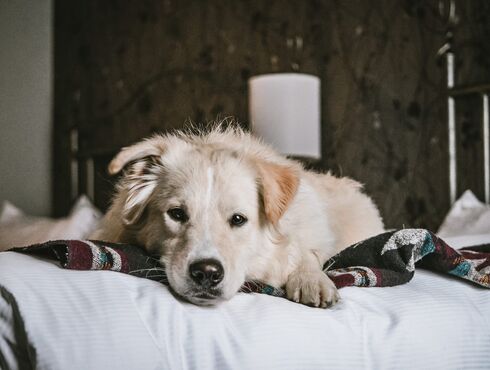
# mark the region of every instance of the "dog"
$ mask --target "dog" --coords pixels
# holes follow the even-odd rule
[[[372,200],[362,192],[361,184],[349,178],[337,178],[329,173],[323,174],[305,170],[300,163],[281,155],[257,138],[236,126],[225,128],[218,126],[206,132],[194,134],[180,131],[151,137],[121,150],[109,164],[108,171],[114,175],[126,169],[116,188],[116,192],[111,205],[93,239],[136,244],[161,257],[171,289],[179,296],[192,303],[200,305],[212,305],[233,297],[245,281],[259,281],[275,287],[284,287],[290,300],[314,307],[329,307],[340,299],[337,288],[321,268],[328,259],[350,245],[380,233],[385,229],[379,212]]]

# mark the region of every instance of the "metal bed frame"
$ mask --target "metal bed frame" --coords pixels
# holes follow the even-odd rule
[[[483,151],[484,195],[484,200],[486,204],[490,204],[490,113],[489,101],[490,87],[490,83],[455,86],[455,54],[453,48],[453,30],[457,23],[456,7],[455,0],[450,0],[447,8],[448,25],[446,36],[446,42],[441,48],[438,53],[440,56],[445,55],[447,75],[448,142],[449,156],[449,187],[450,203],[452,204],[456,201],[457,193],[457,163],[456,124],[456,104],[455,99],[462,96],[477,95],[481,96],[482,112]],[[439,1],[439,9],[442,15],[444,11],[444,1]]]

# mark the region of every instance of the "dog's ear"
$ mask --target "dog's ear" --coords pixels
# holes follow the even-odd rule
[[[135,224],[141,217],[147,205],[151,195],[157,184],[158,178],[162,168],[161,157],[164,154],[166,146],[165,139],[160,136],[155,136],[128,147],[122,149],[110,163],[108,167],[109,173],[113,175],[119,173],[127,164],[132,163],[125,177],[119,186],[127,193],[122,212],[123,222],[128,225]]]
[[[133,163],[130,169],[121,183],[122,187],[127,193],[122,212],[123,220],[126,225],[133,225],[139,221],[148,204],[150,197],[157,185],[162,169],[162,165],[158,157],[153,156],[146,157]]]
[[[275,225],[286,211],[294,197],[298,189],[299,181],[298,171],[291,166],[277,164],[266,161],[256,161],[260,178],[261,190],[264,206],[265,215],[268,221]]]
[[[118,173],[130,162],[147,157],[157,157],[162,155],[165,151],[165,139],[161,136],[155,136],[137,143],[131,146],[122,148],[122,149],[111,161],[108,166],[108,170],[109,174],[114,175]]]

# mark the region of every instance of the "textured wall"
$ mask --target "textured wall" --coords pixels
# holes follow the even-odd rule
[[[438,1],[347,0],[269,1],[186,0],[182,1],[96,1],[72,2],[56,1],[56,72],[57,174],[62,180],[70,170],[65,159],[68,149],[65,139],[71,127],[80,127],[80,145],[83,153],[100,153],[96,163],[97,181],[106,193],[110,189],[103,173],[104,164],[116,149],[153,132],[181,126],[187,118],[198,123],[230,114],[247,125],[247,79],[253,75],[272,72],[297,71],[315,74],[322,79],[322,105],[323,167],[339,174],[351,176],[365,183],[367,191],[374,196],[389,227],[414,226],[437,227],[448,208],[447,142],[444,63],[435,56],[445,39],[446,23],[439,15]],[[489,16],[477,11],[486,1],[459,2],[461,24],[486,24]],[[69,200],[68,184],[58,181],[55,190],[57,212],[64,211]],[[476,42],[464,52],[470,55],[482,41],[481,32],[460,26],[465,40]],[[470,130],[469,147],[482,137]],[[97,202],[104,206],[108,197],[99,193]],[[480,58],[484,66],[488,61],[486,51]],[[481,78],[481,70],[472,77]]]

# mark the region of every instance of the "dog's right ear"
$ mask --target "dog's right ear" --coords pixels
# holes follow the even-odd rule
[[[299,185],[299,177],[296,169],[290,166],[277,164],[259,159],[256,163],[260,177],[261,191],[266,219],[274,225],[278,222],[289,206],[297,192]]]
[[[120,185],[126,190],[127,194],[122,211],[122,217],[125,224],[128,225],[135,224],[140,218],[147,206],[151,195],[156,187],[159,176],[161,172],[161,163],[160,159],[166,150],[166,140],[160,136],[156,136],[146,139],[131,146],[123,148],[110,163],[108,167],[108,172],[112,175],[119,173],[129,162],[133,164]]]
[[[154,136],[154,137],[146,139],[131,146],[125,147],[112,159],[108,166],[108,171],[110,175],[114,175],[120,172],[128,163],[144,158],[161,156],[165,151],[165,140],[160,136]]]

